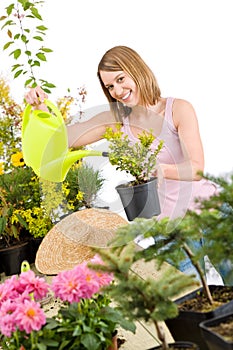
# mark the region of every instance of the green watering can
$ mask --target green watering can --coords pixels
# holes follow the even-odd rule
[[[31,105],[27,105],[24,111],[22,129],[22,147],[24,162],[33,169],[38,176],[46,180],[54,182],[60,182],[64,181],[71,165],[82,158],[89,156],[107,156],[107,152],[96,151],[92,150],[80,150],[70,151],[68,148],[67,130],[62,116],[57,107],[49,100],[43,101],[52,113],[39,110],[33,110]]]

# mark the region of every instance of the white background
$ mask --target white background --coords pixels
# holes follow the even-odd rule
[[[41,11],[44,20],[43,24],[49,28],[44,45],[51,48],[54,52],[48,55],[48,62],[42,65],[40,75],[57,86],[50,99],[55,100],[59,96],[64,96],[68,87],[74,90],[85,84],[88,93],[86,107],[93,107],[107,103],[99,85],[96,75],[97,67],[99,61],[106,50],[116,45],[126,45],[135,49],[153,70],[157,78],[164,97],[169,96],[187,99],[194,105],[198,118],[205,152],[206,164],[206,172],[214,174],[225,173],[231,171],[233,166],[232,161],[233,138],[232,131],[233,122],[232,101],[233,67],[233,37],[232,0],[122,0],[115,1],[103,0],[65,0],[46,0]],[[7,52],[0,51],[0,73],[11,80],[10,68],[12,63]],[[21,99],[25,92],[22,80],[17,79],[11,83],[13,93],[16,99]],[[12,1],[0,0],[0,16],[5,6],[9,5]],[[0,30],[0,43],[1,47],[7,40]]]

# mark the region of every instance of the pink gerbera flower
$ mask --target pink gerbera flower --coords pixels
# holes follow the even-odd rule
[[[38,303],[32,300],[25,300],[24,303],[17,305],[17,307],[15,311],[15,319],[17,323],[18,327],[20,331],[24,331],[28,334],[34,330],[36,331],[40,330],[42,326],[46,323],[46,317],[44,311],[43,311]]]
[[[20,282],[19,291],[21,292],[26,290],[29,294],[32,293],[35,300],[39,300],[46,296],[49,290],[49,286],[44,279],[37,276],[35,274],[32,270],[27,270],[29,271],[23,272],[21,273],[20,278]]]
[[[0,307],[2,303],[3,302],[8,299],[13,299],[17,297],[18,295],[17,287],[18,285],[18,281],[16,276],[15,275],[5,281],[4,283],[0,284]]]
[[[100,286],[108,285],[113,279],[113,274],[111,273],[104,272],[95,270],[96,278],[97,279]],[[93,264],[102,265],[104,265],[104,263],[101,258],[97,255],[96,255],[89,261]]]
[[[72,269],[74,270],[69,270],[60,272],[58,275],[53,278],[52,283],[52,289],[54,292],[56,297],[60,298],[61,300],[71,302],[69,303],[75,302],[79,302],[81,298],[85,295],[86,288],[86,283],[85,276],[82,270],[83,269],[75,269],[77,270]]]
[[[8,337],[10,337],[12,334],[16,329],[16,323],[14,313],[16,309],[16,303],[11,301],[12,300],[7,300],[3,302],[2,301],[0,312],[0,330],[2,334]]]

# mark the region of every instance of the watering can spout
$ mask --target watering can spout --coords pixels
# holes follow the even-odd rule
[[[52,112],[52,113],[32,109],[31,105],[27,105],[24,111],[22,129],[22,147],[25,164],[32,167],[32,168],[37,175],[46,180],[54,182],[60,182],[64,181],[70,168],[74,163],[83,158],[89,156],[107,156],[106,152],[90,150],[82,150],[70,151],[68,148],[68,141],[67,130],[62,115],[56,106],[52,104],[49,100],[45,100],[45,103]]]

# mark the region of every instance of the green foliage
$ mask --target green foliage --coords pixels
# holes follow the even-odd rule
[[[106,295],[98,294],[90,299],[81,299],[79,303],[64,304],[55,316],[46,319],[46,324],[39,332],[33,332],[34,340],[34,345],[33,349],[44,350],[62,349],[67,350],[74,349],[87,350],[99,350],[106,349],[111,345],[113,334],[118,325],[128,330],[134,331],[135,327],[132,323],[127,321],[117,309],[110,306],[110,298]],[[28,344],[26,339],[24,336],[23,343],[27,349],[32,348],[31,343],[33,337],[28,337]],[[4,343],[4,349],[17,349],[14,347],[9,347]],[[16,341],[12,337],[11,341],[13,346]],[[23,336],[21,331],[19,337]],[[20,343],[20,337],[17,342]]]
[[[14,74],[14,78],[24,75],[26,77],[25,86],[30,86],[34,87],[39,84],[46,92],[50,93],[50,88],[55,88],[54,84],[40,78],[38,82],[35,75],[36,68],[40,68],[42,62],[46,62],[48,53],[53,51],[43,45],[47,27],[42,24],[43,20],[36,5],[42,5],[44,1],[13,0],[11,4],[6,7],[5,14],[0,17],[0,20],[4,22],[0,30],[4,31],[7,37],[7,41],[3,46],[3,50],[10,50],[9,56],[12,56],[17,63],[12,65],[12,71]]]
[[[13,154],[21,151],[21,131],[22,111],[23,111],[21,106],[15,102],[10,93],[10,87],[7,82],[3,77],[0,77],[0,159],[3,168],[0,174],[4,171],[7,171],[12,168],[11,157]]]
[[[175,317],[178,313],[177,305],[173,301],[181,291],[185,291],[188,288],[195,285],[193,278],[179,273],[172,267],[167,270],[160,278],[156,279],[149,277],[144,279],[134,271],[134,264],[140,261],[145,261],[142,257],[135,244],[132,241],[127,244],[118,246],[110,249],[110,251],[99,249],[95,249],[101,257],[105,264],[95,266],[89,265],[94,269],[111,272],[114,276],[115,284],[109,285],[104,289],[116,303],[122,313],[131,320],[135,322],[137,320],[142,319],[146,321],[153,320],[159,340],[163,343],[164,349],[168,349],[167,343],[164,332],[158,322]],[[151,260],[156,261],[155,255]],[[128,228],[132,225],[127,225]],[[157,268],[156,263],[154,268]]]
[[[188,257],[189,257],[198,274],[199,274],[203,289],[210,304],[214,303],[208,286],[206,280],[204,266],[200,263],[207,254],[213,264],[217,264],[221,263],[228,259],[232,264],[233,258],[232,252],[233,250],[233,177],[232,173],[228,177],[216,177],[206,176],[206,178],[213,181],[219,185],[219,192],[208,199],[203,201],[197,200],[199,207],[199,211],[188,211],[183,219],[179,218],[172,220],[167,217],[157,222],[156,218],[148,219],[136,219],[129,225],[119,228],[117,231],[115,240],[110,244],[120,248],[113,249],[113,253],[118,255],[112,256],[110,262],[118,264],[118,256],[126,245],[130,245],[133,240],[139,236],[146,238],[153,237],[155,242],[146,249],[134,252],[130,261],[128,250],[124,260],[120,260],[119,264],[123,264],[124,268],[128,268],[129,262],[143,260],[148,261],[155,261],[159,269],[165,261],[178,268],[181,262]],[[197,242],[204,238],[204,245],[197,248],[193,242]],[[123,268],[119,266],[119,273],[123,273]],[[117,279],[121,277],[116,274]],[[127,276],[124,276],[125,281]]]
[[[151,177],[156,165],[158,153],[160,152],[163,146],[163,142],[164,141],[160,140],[157,147],[152,151],[151,147],[153,142],[155,138],[152,133],[153,132],[148,133],[144,131],[138,136],[139,141],[133,144],[129,139],[128,135],[124,135],[120,130],[121,126],[117,124],[117,131],[114,132],[112,128],[107,128],[104,137],[109,143],[109,160],[112,165],[116,165],[117,170],[125,171],[131,174],[135,179],[132,184],[136,185],[148,181]]]
[[[0,223],[2,223],[1,227],[0,234],[3,239],[8,246],[14,243],[14,241],[23,239],[25,230],[35,237],[43,237],[52,226],[52,221],[48,215],[41,209],[41,197],[39,179],[30,167],[24,166],[22,167],[16,167],[9,172],[0,175]]]
[[[80,190],[83,194],[83,203],[86,208],[90,208],[93,206],[93,202],[95,201],[97,194],[103,186],[104,180],[101,175],[101,172],[98,170],[94,170],[94,168],[86,163],[82,163],[82,164],[78,169],[78,182]]]
[[[201,213],[191,212],[189,214],[192,220],[192,229],[204,232],[204,238],[205,242],[204,249],[205,249],[204,253],[210,258],[211,262],[215,265],[222,263],[226,260],[233,262],[233,173],[230,173],[223,176],[216,177],[208,175],[204,176],[208,179],[216,183],[219,187],[218,192],[207,200],[201,202],[200,205]],[[233,271],[229,271],[229,276],[226,278],[232,281],[233,277]]]

